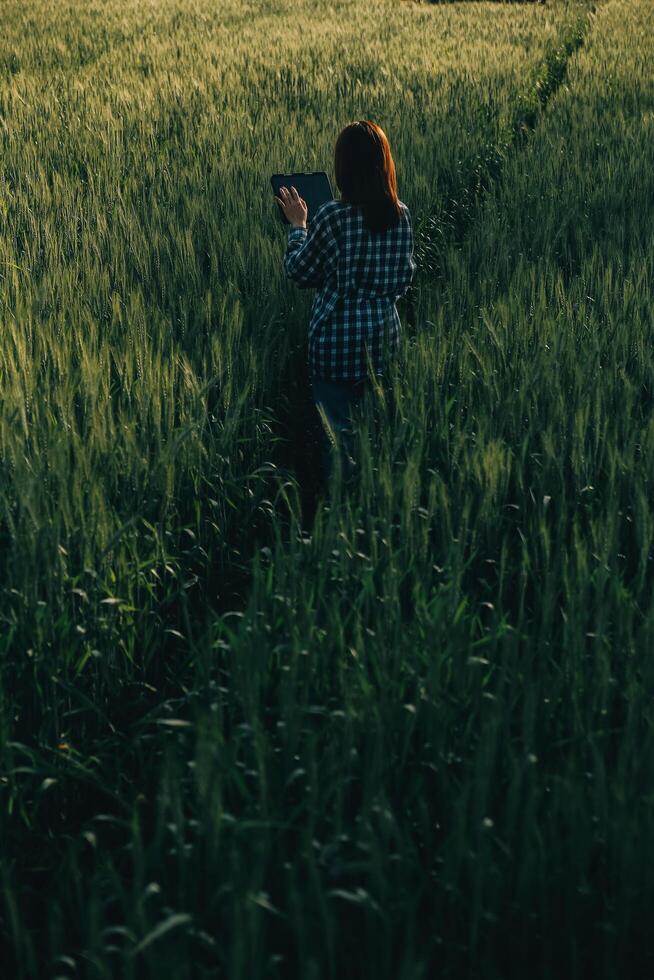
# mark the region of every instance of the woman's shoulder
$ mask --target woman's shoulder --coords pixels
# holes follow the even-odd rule
[[[316,219],[323,216],[327,217],[342,211],[350,207],[350,206],[339,200],[335,199],[332,199],[322,203],[316,210],[314,217]]]
[[[334,199],[325,202],[318,207],[314,213],[312,221],[315,226],[321,226],[330,227],[334,229],[338,226],[340,214],[349,206],[338,200]]]

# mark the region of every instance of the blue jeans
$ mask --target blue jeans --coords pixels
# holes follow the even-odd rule
[[[351,410],[370,386],[370,380],[366,377],[356,380],[330,380],[312,376],[311,383],[313,398],[319,413],[323,412],[335,435],[337,449],[340,450],[344,471],[347,476],[351,475],[354,465],[353,455],[354,437],[352,426]],[[328,481],[331,472],[333,443],[321,414],[320,438],[321,462],[323,480]]]

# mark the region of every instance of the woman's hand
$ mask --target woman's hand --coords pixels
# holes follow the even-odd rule
[[[280,197],[275,196],[275,200],[277,201],[289,222],[295,228],[306,228],[308,209],[305,201],[300,197],[298,192],[293,185],[289,192],[288,188],[282,186],[279,191]]]

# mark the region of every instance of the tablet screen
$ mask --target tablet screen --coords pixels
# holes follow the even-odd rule
[[[305,173],[275,174],[270,178],[274,194],[278,197],[280,187],[285,186],[290,190],[291,186],[295,186],[299,194],[306,202],[308,209],[307,222],[311,221],[316,211],[323,203],[334,199],[329,179],[325,172],[311,172]],[[290,224],[279,206],[275,201],[280,218],[286,224]]]

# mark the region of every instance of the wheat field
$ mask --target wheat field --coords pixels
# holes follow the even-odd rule
[[[654,10],[648,0],[417,3],[406,0],[65,0],[5,1],[0,12],[0,829],[0,950],[8,978],[355,979],[644,978],[653,974],[651,843],[654,839],[652,690],[654,517],[652,299],[654,276]],[[315,427],[306,380],[306,333],[311,297],[283,277],[284,234],[267,183],[275,170],[332,169],[333,143],[343,124],[372,117],[386,129],[396,158],[400,195],[413,214],[419,273],[401,305],[402,347],[387,389],[371,395],[357,417],[357,473],[346,485],[338,466],[326,494],[313,487]]]

